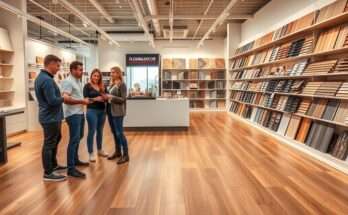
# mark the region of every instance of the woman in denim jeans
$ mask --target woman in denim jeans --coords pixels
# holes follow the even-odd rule
[[[103,152],[102,145],[103,130],[106,117],[106,103],[107,98],[102,78],[102,74],[99,69],[94,69],[91,74],[90,78],[90,82],[85,85],[83,90],[83,94],[85,98],[89,98],[92,103],[87,106],[87,111],[86,115],[88,126],[87,146],[89,155],[89,162],[95,162],[95,157],[93,151],[93,145],[95,133],[96,133],[96,138],[98,153],[99,156],[104,157],[108,157],[107,153]]]
[[[129,161],[128,148],[128,143],[124,131],[123,124],[123,120],[126,114],[126,104],[127,88],[124,82],[121,69],[118,67],[113,67],[110,74],[111,76],[111,83],[108,96],[112,118],[114,133],[116,134],[117,144],[119,144],[121,151],[121,157],[116,164],[121,164],[125,163]],[[116,142],[115,145],[117,147]]]

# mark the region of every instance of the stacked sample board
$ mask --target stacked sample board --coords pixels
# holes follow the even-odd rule
[[[0,28],[0,108],[12,106],[15,94],[14,89],[14,80],[12,72],[13,72],[13,65],[12,65],[14,53],[12,49],[12,47],[9,36],[8,31],[2,28]]]
[[[339,0],[290,23],[260,38],[237,49],[236,53],[230,60],[230,66],[228,74],[230,83],[230,111],[240,116],[286,137],[307,145],[321,152],[329,154],[341,160],[348,160],[348,29],[347,25],[348,19],[347,0]]]
[[[190,107],[194,109],[225,109],[226,91],[225,87],[226,85],[226,79],[225,60],[218,58],[205,58],[189,59],[179,58],[164,58],[162,62],[162,76],[161,96],[169,98],[178,98],[182,97],[189,98],[190,102]]]

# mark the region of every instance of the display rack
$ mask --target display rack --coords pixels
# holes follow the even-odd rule
[[[270,33],[237,49],[235,55],[230,58],[228,75],[230,96],[229,101],[231,114],[240,117],[257,126],[274,133],[286,140],[292,139],[292,143],[307,146],[302,148],[309,153],[315,150],[316,157],[321,156],[324,162],[330,157],[328,164],[332,165],[333,162],[342,168],[348,170],[348,65],[348,25],[347,0],[339,0],[325,7],[304,16]]]
[[[224,110],[226,107],[226,72],[224,59],[217,58],[207,59],[209,58],[188,59],[164,58],[162,64],[162,70],[161,75],[162,79],[161,90],[161,96],[168,98],[189,98],[190,102],[190,108],[193,109],[220,110]]]

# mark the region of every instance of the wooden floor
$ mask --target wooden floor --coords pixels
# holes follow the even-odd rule
[[[14,139],[23,141],[23,146],[9,151],[9,163],[0,167],[0,214],[75,214],[82,214],[171,215],[189,214],[198,215],[248,214],[252,215],[263,214],[298,214],[348,214],[348,176],[334,170],[288,147],[273,140],[256,130],[234,121],[225,113],[197,113],[191,113],[191,126],[188,131],[158,132],[128,132],[127,136],[129,140],[131,161],[129,165],[117,166],[115,162],[100,159],[89,167],[83,169],[87,174],[87,180],[68,179],[68,181],[57,183],[42,182],[41,155],[42,136],[40,132],[24,134]],[[65,128],[64,137],[59,149],[59,160],[64,165],[66,151],[67,133]],[[113,147],[109,130],[105,128],[105,149],[111,153]],[[80,153],[83,158],[87,158],[85,141],[82,142]]]

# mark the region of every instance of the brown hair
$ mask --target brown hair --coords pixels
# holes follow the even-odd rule
[[[112,66],[111,71],[113,71],[119,74],[119,78],[122,83],[124,83],[122,71],[120,67],[116,66],[114,67],[113,68]],[[114,80],[111,78],[110,84],[113,85],[114,85],[116,80]]]
[[[60,63],[62,62],[60,58],[54,55],[47,55],[46,57],[45,55],[44,62],[44,66],[48,66],[49,64],[53,62],[55,63],[59,62]]]
[[[101,71],[98,69],[96,68],[92,70],[90,77],[90,84],[92,84],[92,76],[96,73],[98,73],[100,78],[97,84],[98,84],[98,85],[100,92],[104,93],[105,90],[103,80]]]
[[[78,68],[78,66],[83,66],[83,63],[82,63],[78,61],[73,61],[70,65],[70,73],[73,69],[74,70]]]

